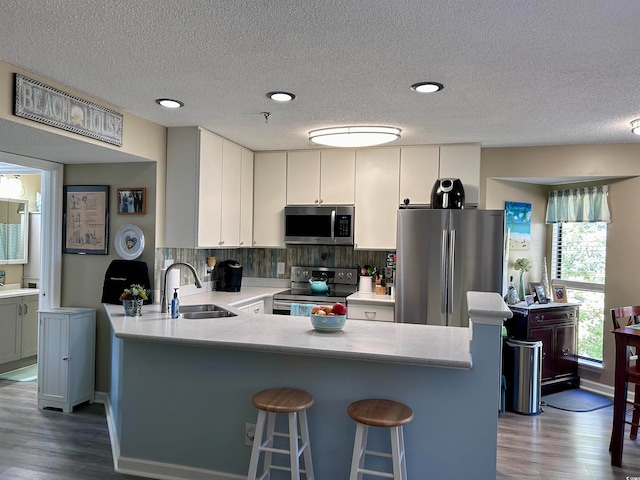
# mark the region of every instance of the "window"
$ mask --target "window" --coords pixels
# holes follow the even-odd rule
[[[578,355],[582,358],[602,362],[603,356],[604,295],[606,256],[607,222],[595,222],[593,223],[554,223],[552,242],[552,267],[551,276],[554,283],[566,285],[568,301],[580,303],[580,315],[578,325]]]

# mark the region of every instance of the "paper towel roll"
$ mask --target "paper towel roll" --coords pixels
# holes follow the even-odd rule
[[[170,302],[172,297],[173,297],[174,289],[180,287],[180,271],[177,267],[168,272],[167,279],[167,290],[166,292],[167,302]],[[180,297],[180,292],[178,292],[178,293]]]

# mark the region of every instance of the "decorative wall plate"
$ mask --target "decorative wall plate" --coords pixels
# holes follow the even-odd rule
[[[144,250],[145,242],[144,234],[140,228],[131,224],[126,224],[119,228],[115,236],[115,247],[116,251],[121,258],[128,260],[133,260],[139,257]]]

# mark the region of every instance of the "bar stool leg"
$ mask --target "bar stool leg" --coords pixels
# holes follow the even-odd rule
[[[288,414],[289,438],[289,442],[291,477],[292,480],[299,480],[300,478],[298,454],[299,453],[298,442],[297,419],[296,411]]]
[[[402,426],[390,428],[391,445],[393,469],[393,476],[394,480],[407,480],[406,471],[406,467],[404,451],[404,442]]]
[[[275,427],[276,414],[272,412],[267,412],[267,423],[266,434],[265,447],[274,447],[275,439],[274,433]],[[272,462],[272,452],[268,450],[265,450],[264,455],[264,460],[263,477],[266,472],[266,480],[270,479],[271,468]]]
[[[257,471],[261,445],[264,432],[265,422],[267,415],[266,411],[258,410],[258,418],[256,423],[256,427],[248,473],[248,480],[256,480]]]
[[[300,424],[301,438],[304,446],[304,454],[303,452],[304,460],[305,472],[306,480],[314,480],[315,477],[313,467],[309,437],[308,425],[307,420],[306,410],[302,410],[304,411],[299,412],[299,420]]]
[[[368,431],[368,426],[365,425],[358,422],[356,425],[356,432],[354,441],[353,456],[352,455],[351,470],[349,480],[362,480],[362,473],[359,472],[364,466],[366,444],[366,440]]]

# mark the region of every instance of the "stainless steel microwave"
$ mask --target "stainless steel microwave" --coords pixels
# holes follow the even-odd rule
[[[285,206],[285,244],[349,245],[354,245],[354,206],[326,206]]]

